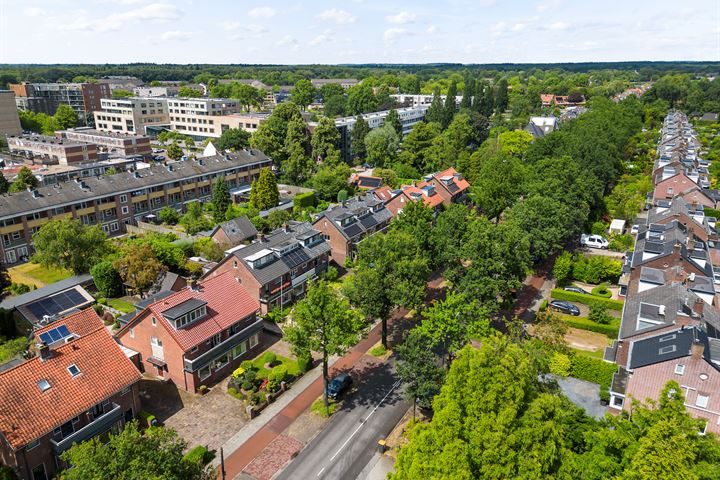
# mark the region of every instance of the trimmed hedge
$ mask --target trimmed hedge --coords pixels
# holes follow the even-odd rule
[[[140,411],[138,414],[139,419],[141,420],[141,424],[145,427],[157,426],[158,423],[156,417],[148,412],[144,411]]]
[[[555,299],[577,302],[588,305],[592,302],[597,302],[604,305],[609,309],[618,311],[622,311],[624,301],[607,299],[593,295],[581,294],[556,288],[551,291],[551,297]]]
[[[585,317],[578,317],[569,315],[561,314],[560,317],[568,326],[579,329],[589,331],[606,335],[609,339],[615,339],[618,337],[619,329],[619,323],[616,318],[611,324],[600,324],[592,321]]]
[[[602,387],[609,387],[612,381],[613,374],[617,371],[617,365],[613,363],[609,363],[599,359],[578,355],[571,355],[570,377],[579,379],[598,384]]]
[[[207,464],[212,458],[211,454],[205,446],[199,445],[190,450],[187,454],[184,455],[184,460],[191,463],[199,463],[203,465]]]
[[[297,208],[303,209],[309,207],[314,207],[316,204],[315,192],[307,192],[305,193],[301,193],[297,195],[293,198],[293,203],[294,207],[299,207]]]
[[[602,285],[594,287],[591,291],[591,294],[602,298],[607,298],[607,299],[611,298],[612,294],[612,293],[607,286]]]

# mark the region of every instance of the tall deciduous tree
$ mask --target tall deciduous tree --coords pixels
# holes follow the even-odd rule
[[[403,127],[398,114],[397,110],[391,109],[384,122],[391,125],[397,134],[399,138],[402,138],[403,132]]]
[[[169,145],[166,151],[169,158],[176,161],[181,159],[184,154],[182,148],[174,142],[173,143]]]
[[[319,198],[329,201],[335,201],[340,191],[348,191],[350,187],[348,181],[351,174],[351,170],[349,166],[343,163],[335,165],[325,165],[321,166],[312,178],[310,183],[315,190]]]
[[[508,82],[506,78],[503,78],[498,81],[497,90],[494,103],[497,112],[500,113],[504,112],[507,109],[509,100],[508,89]]]
[[[356,158],[365,158],[367,152],[365,140],[366,137],[370,131],[369,123],[359,114],[357,117],[351,133],[351,155]]]
[[[301,120],[302,116],[300,110],[296,104],[292,102],[283,102],[275,108],[266,121],[261,123],[256,131],[251,138],[251,145],[265,153],[268,157],[272,158],[277,165],[281,165],[283,161],[287,158],[284,147],[287,134],[288,125],[291,120]]]
[[[269,168],[264,168],[260,170],[259,178],[252,182],[250,197],[250,205],[259,210],[265,210],[277,206],[279,202],[279,192],[275,175]]]
[[[27,166],[23,166],[19,171],[15,180],[9,188],[9,192],[20,192],[25,190],[28,188],[35,189],[39,184],[38,179],[34,176],[32,172]]]
[[[287,132],[284,147],[286,159],[282,164],[284,174],[291,183],[298,184],[302,183],[311,176],[314,168],[314,163],[309,155],[309,135],[307,125],[302,119],[293,119],[288,124]]]
[[[68,269],[77,274],[87,273],[93,265],[99,262],[109,249],[107,242],[106,235],[98,225],[90,227],[83,224],[78,220],[69,218],[51,220],[42,226],[38,232],[33,235],[33,243],[36,252],[33,259],[43,265]]]
[[[164,427],[152,427],[142,432],[138,428],[136,422],[129,422],[121,432],[110,436],[109,442],[105,443],[97,437],[87,442],[76,443],[68,450],[61,455],[62,460],[73,466],[63,471],[59,478],[63,480],[79,480],[109,478],[121,480],[140,479],[164,479],[209,480],[213,477],[212,472],[208,471],[201,462],[192,461],[184,458],[183,452],[187,445],[173,429]]]
[[[212,224],[205,216],[202,204],[196,201],[194,201],[187,204],[185,213],[180,218],[180,223],[185,229],[186,233],[191,235],[212,228]]]
[[[137,290],[142,295],[151,288],[158,279],[159,275],[166,269],[157,258],[150,245],[146,243],[139,243],[135,242],[129,244],[124,247],[121,257],[113,262],[113,267],[117,270],[124,282]]]
[[[473,181],[470,190],[470,195],[474,203],[492,220],[498,219],[505,210],[513,205],[524,191],[523,186],[526,170],[521,161],[510,155],[496,154],[485,159]]]
[[[385,124],[372,130],[365,136],[365,144],[369,163],[377,167],[381,167],[391,164],[395,159],[400,140],[392,125]]]
[[[438,360],[432,350],[432,346],[428,338],[417,329],[413,329],[402,344],[395,346],[395,352],[399,358],[396,364],[397,373],[403,383],[406,397],[413,403],[413,418],[417,407],[418,402],[422,408],[430,408],[433,397],[440,391],[444,374],[443,368],[438,364]]]
[[[326,407],[328,406],[327,390],[329,379],[328,360],[331,355],[339,355],[356,342],[365,325],[362,315],[352,309],[344,298],[324,281],[309,284],[306,296],[296,304],[291,313],[292,325],[286,329],[285,337],[292,346],[297,355],[306,354],[311,351],[322,353],[324,389],[323,399]]]
[[[313,133],[311,141],[312,151],[312,157],[314,161],[322,163],[336,163],[340,161],[340,152],[339,148],[340,138],[340,134],[337,129],[333,120],[327,117],[322,117],[318,123]]]
[[[212,204],[214,208],[213,213],[214,219],[216,223],[222,223],[225,219],[225,215],[229,205],[232,203],[230,192],[224,176],[222,176],[217,178],[213,186],[212,197]]]
[[[117,270],[112,266],[112,262],[105,260],[94,265],[90,270],[94,283],[98,290],[104,297],[113,298],[122,295],[122,280]]]
[[[375,111],[377,107],[377,103],[371,86],[365,82],[350,88],[348,91],[347,110],[350,115],[358,115],[370,112]]]
[[[57,109],[55,113],[54,117],[58,124],[61,129],[75,128],[78,124],[78,116],[76,112],[69,105],[65,104],[60,104]]]
[[[312,103],[317,92],[310,80],[304,79],[300,79],[295,84],[290,93],[293,102],[303,108],[307,108],[310,103]]]
[[[250,145],[250,140],[251,136],[249,132],[239,128],[230,128],[222,133],[220,137],[216,140],[213,140],[218,151],[231,150],[237,151],[247,147]]]

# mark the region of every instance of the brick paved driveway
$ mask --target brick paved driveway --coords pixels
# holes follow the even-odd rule
[[[189,448],[199,445],[204,445],[219,454],[219,448],[247,423],[244,413],[242,402],[226,393],[227,379],[214,386],[205,396],[189,393],[177,388],[173,383],[156,380],[142,380],[140,385],[143,408],[156,416],[163,425],[174,428],[188,443]]]

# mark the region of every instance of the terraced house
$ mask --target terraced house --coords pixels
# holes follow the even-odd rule
[[[116,433],[141,410],[137,387],[141,374],[120,347],[106,331],[102,322],[93,309],[88,309],[57,321],[35,332],[39,352],[38,356],[0,374],[0,460],[22,480],[47,480],[54,477],[59,469],[67,467],[58,457],[73,445],[97,437],[105,440],[110,433]]]
[[[166,206],[182,210],[188,202],[205,201],[211,198],[213,181],[223,175],[230,188],[248,186],[258,177],[261,168],[271,166],[273,162],[261,152],[254,149],[231,154],[210,156],[188,161],[171,163],[166,166],[156,165],[145,169],[94,178],[86,178],[28,191],[0,195],[0,260],[10,265],[21,261],[32,252],[31,237],[43,224],[52,219],[70,217],[78,219],[87,225],[100,225],[108,235],[118,235],[126,231],[126,225],[134,224],[148,214],[155,213]]]

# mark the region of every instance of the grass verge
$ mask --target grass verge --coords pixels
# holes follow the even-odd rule
[[[324,402],[322,397],[319,397],[311,406],[311,411],[316,414],[323,418],[327,418],[335,412],[337,408],[337,403],[333,400],[329,399],[329,404],[327,408],[325,407]]]

